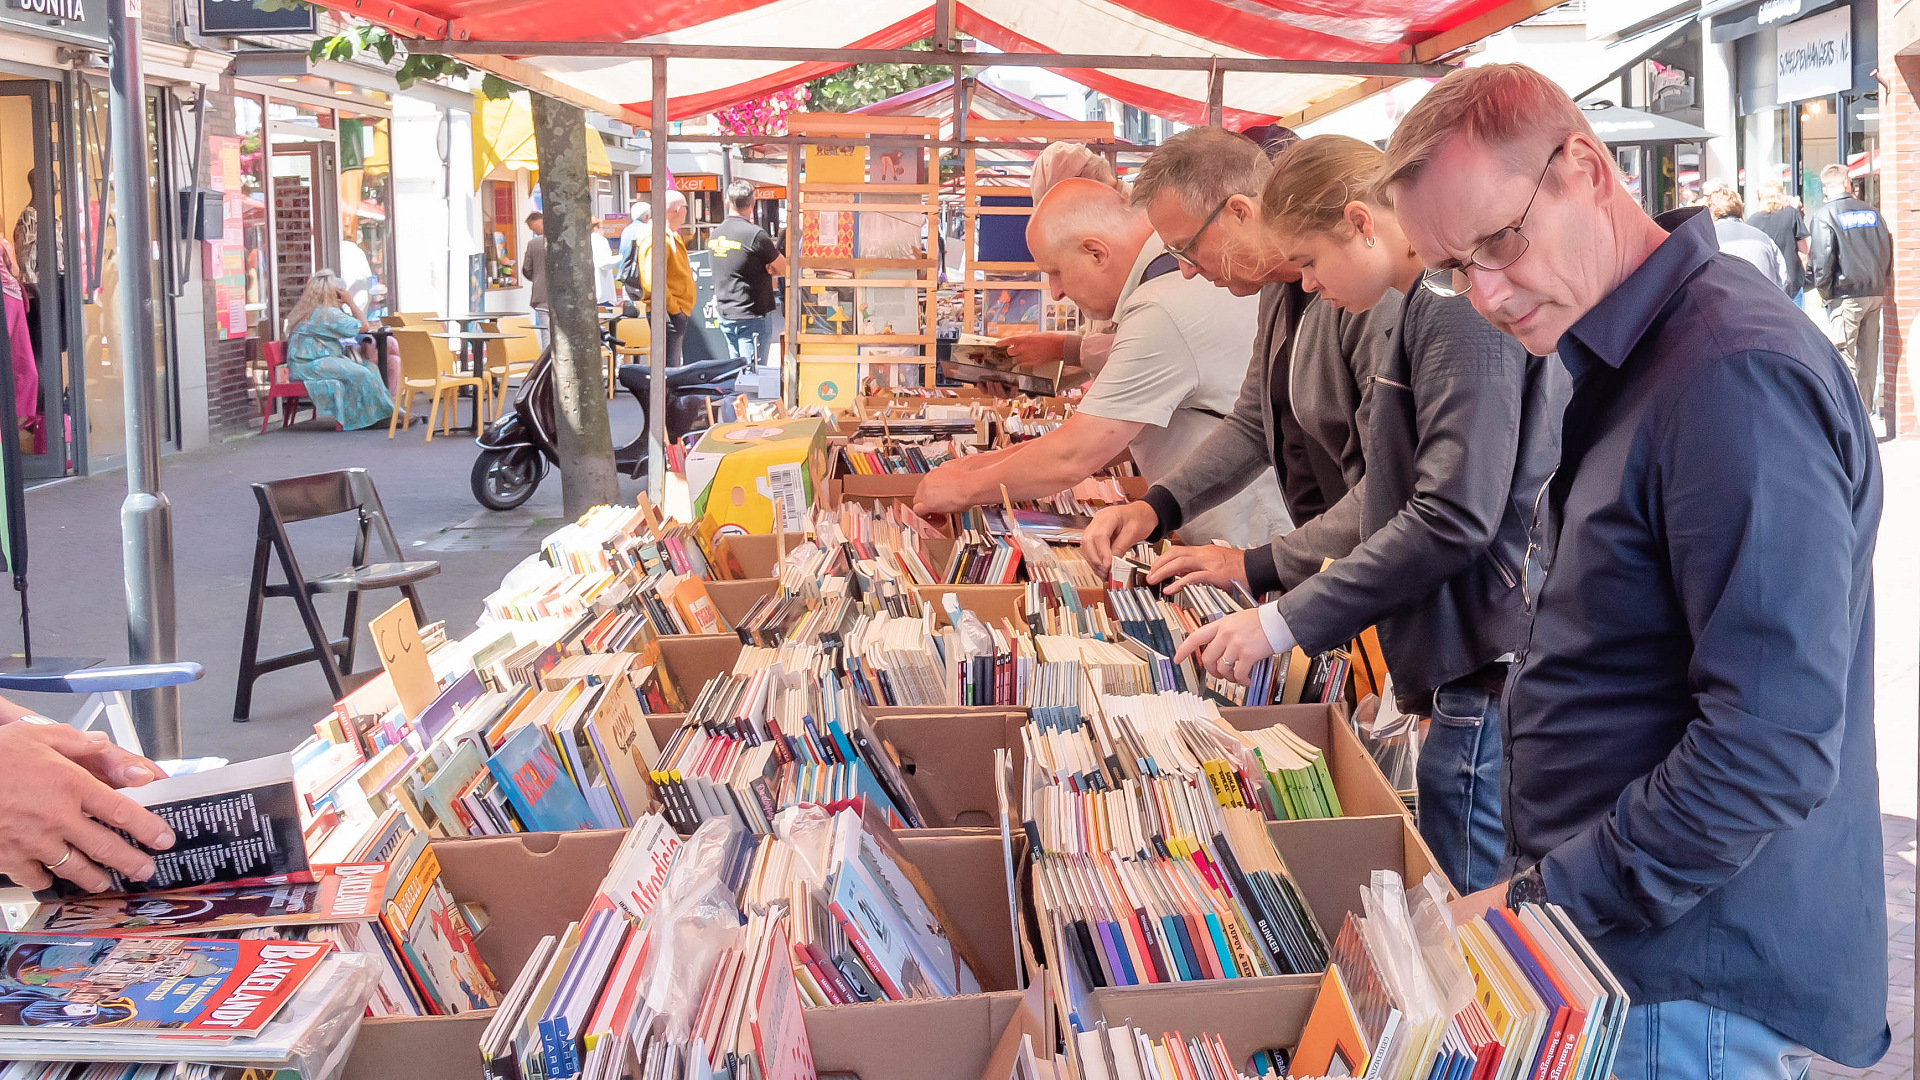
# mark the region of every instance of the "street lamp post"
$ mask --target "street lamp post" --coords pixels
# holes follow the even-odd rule
[[[158,322],[149,254],[154,233],[149,211],[149,141],[140,51],[140,0],[110,0],[108,26],[110,45],[110,134],[114,171],[115,256],[119,269],[114,301],[121,330],[118,353],[123,381],[128,494],[120,509],[130,662],[168,663],[177,659],[175,590],[170,505],[159,486],[158,362],[152,329]],[[133,694],[133,721],[145,753],[157,759],[183,756],[178,687],[162,687]]]

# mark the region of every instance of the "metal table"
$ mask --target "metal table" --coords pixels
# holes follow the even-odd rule
[[[484,363],[478,347],[486,342],[496,340],[513,340],[521,335],[487,331],[462,331],[428,334],[433,338],[460,342],[459,364],[467,375],[484,376]],[[479,430],[479,400],[477,394],[473,398],[473,424],[467,428],[455,428],[455,430]]]

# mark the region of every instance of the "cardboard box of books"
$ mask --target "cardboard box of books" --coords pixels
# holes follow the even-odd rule
[[[938,830],[899,834],[899,842],[913,868],[910,872],[959,952],[978,975],[984,993],[963,998],[840,1006],[807,1010],[806,1021],[820,1070],[829,1070],[834,1062],[870,1061],[874,1047],[916,1036],[957,1049],[978,1037],[984,1049],[993,1033],[1005,1026],[1017,960],[1009,919],[1004,850],[997,830]],[[458,900],[486,920],[477,945],[503,985],[513,980],[544,936],[560,934],[586,910],[626,833],[618,830],[434,841],[445,881]],[[489,1011],[450,1017],[366,1019],[341,1080],[470,1080],[485,1075],[479,1049],[480,1035],[493,1014]],[[917,1074],[881,1070],[865,1075],[959,1075],[940,1071]],[[895,1028],[895,1017],[914,1019],[912,1028]]]
[[[1221,707],[1220,714],[1237,731],[1255,731],[1281,723],[1324,752],[1326,765],[1345,816],[1406,815],[1406,807],[1349,725],[1345,704],[1305,704],[1246,707]]]
[[[1278,1048],[1291,1049],[1297,1045],[1318,992],[1319,977],[1286,976],[1221,982],[1145,987],[1109,987],[1095,990],[1089,999],[1093,1006],[1094,1021],[1103,1020],[1113,1027],[1128,1025],[1145,1032],[1215,1033],[1222,1037],[1235,1063],[1242,1063],[1258,1051]]]
[[[868,1080],[959,1080],[986,1075],[995,1046],[1010,1026],[1023,1026],[1033,1033],[1036,1046],[1040,1044],[1040,1024],[1022,994],[1008,991],[958,997],[868,1004],[863,1006],[808,1010],[805,1017],[817,1073],[850,1073]]]
[[[686,472],[693,510],[707,536],[726,528],[749,533],[769,532],[776,526],[774,500],[779,498],[785,527],[796,527],[813,501],[816,478],[825,475],[825,421],[816,416],[765,421],[742,421],[710,427],[687,458]]]

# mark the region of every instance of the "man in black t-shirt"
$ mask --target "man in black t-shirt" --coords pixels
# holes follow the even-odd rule
[[[716,304],[731,356],[757,366],[763,362],[774,335],[769,315],[776,307],[773,278],[787,273],[787,260],[769,235],[749,218],[754,200],[754,187],[748,180],[736,179],[727,187],[728,217],[712,233],[707,246],[711,254]]]

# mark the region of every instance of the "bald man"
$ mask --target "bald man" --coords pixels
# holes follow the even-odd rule
[[[1050,496],[1099,471],[1124,449],[1130,449],[1142,475],[1152,482],[1169,471],[1216,428],[1233,405],[1251,356],[1258,311],[1257,297],[1235,297],[1201,279],[1184,277],[1145,217],[1110,186],[1075,177],[1056,184],[1037,206],[1027,228],[1027,243],[1055,298],[1071,298],[1088,318],[1116,323],[1111,355],[1072,416],[1052,433],[1005,450],[961,459],[933,471],[921,483],[914,507],[919,513],[948,512],[999,501],[1002,484],[1014,500]],[[1217,539],[1241,548],[1263,543],[1291,528],[1271,467],[1233,498],[1185,523],[1179,531],[1186,543],[1205,544]]]

